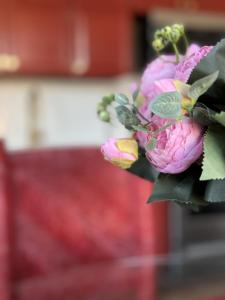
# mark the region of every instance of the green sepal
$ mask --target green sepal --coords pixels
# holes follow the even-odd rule
[[[156,178],[157,178],[159,173],[149,162],[145,156],[144,151],[142,148],[139,148],[139,158],[127,171],[133,174],[138,176],[151,182],[154,182]]]

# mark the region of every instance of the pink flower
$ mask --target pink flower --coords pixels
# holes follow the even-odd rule
[[[204,129],[198,124],[189,118],[185,117],[182,121],[179,121],[169,127],[160,133],[157,137],[157,144],[155,149],[151,151],[146,152],[146,156],[151,164],[154,165],[157,170],[164,173],[169,173],[173,174],[182,172],[186,170],[189,166],[199,158],[202,153],[203,149],[203,139]],[[153,116],[152,120],[153,124],[153,129],[156,130],[172,121],[170,120],[163,119],[156,116]],[[151,137],[149,134],[145,134],[145,140],[144,135],[140,136],[142,137],[141,144],[145,144],[149,141]]]
[[[202,47],[193,53],[182,60],[176,67],[175,74],[174,78],[184,82],[187,82],[193,70],[202,59],[203,58],[211,51],[213,47],[211,46],[204,46]]]
[[[172,78],[174,78],[175,73],[176,71],[176,67],[175,63],[176,59],[174,55],[162,55],[149,64],[145,70],[143,74],[141,79],[140,90],[143,96],[148,99],[151,98],[152,94],[152,84],[157,80]]]
[[[177,70],[176,59],[175,55],[162,55],[153,61],[149,64],[148,65],[143,74],[141,79],[140,90],[142,94],[146,99],[151,100],[154,95],[152,92],[152,87],[154,90],[154,85],[153,87],[154,82],[163,79],[173,79],[175,78],[175,74]],[[193,55],[199,51],[200,51],[200,47],[199,46],[195,44],[191,44],[187,50],[186,54],[185,56],[181,58],[181,62],[187,58]]]
[[[138,145],[135,139],[128,138],[126,139],[120,139],[110,138],[103,146],[102,144],[101,150],[103,154],[105,159],[109,161],[113,164],[122,168],[125,169],[129,168],[138,158]]]
[[[143,104],[140,108],[140,112],[147,118],[149,119],[151,115],[148,108],[149,102],[161,93],[175,91],[176,89],[174,86],[173,79],[181,80],[185,78],[186,74],[189,70],[187,68],[189,65],[189,63],[185,64],[185,62],[188,62],[190,58],[194,58],[195,56],[195,61],[199,61],[203,54],[206,55],[209,47],[204,47],[200,48],[197,44],[191,44],[187,50],[186,55],[181,58],[181,62],[176,66],[175,61],[176,60],[174,55],[163,55],[156,59],[148,65],[142,76],[141,81],[140,90],[145,99]],[[193,64],[190,63],[192,67]]]
[[[161,79],[163,80],[158,80],[153,82],[151,85],[151,90],[149,90],[149,97],[148,99],[144,101],[143,105],[139,108],[140,113],[147,119],[150,120],[151,116],[151,113],[149,109],[149,105],[150,99],[154,99],[157,96],[163,93],[168,92],[172,92],[177,90],[173,79]]]

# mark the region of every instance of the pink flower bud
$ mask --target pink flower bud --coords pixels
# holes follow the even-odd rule
[[[102,145],[101,150],[103,154],[105,159],[111,162],[111,163],[124,169],[130,168],[133,163],[138,159],[138,145],[135,139],[128,138],[126,139],[120,139],[110,138],[106,143]]]

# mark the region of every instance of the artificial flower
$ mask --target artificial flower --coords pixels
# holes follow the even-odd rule
[[[106,143],[102,145],[101,150],[103,154],[105,159],[109,161],[113,164],[123,169],[125,169],[130,168],[133,163],[138,159],[138,145],[135,139],[128,138],[126,139],[120,139],[110,138]]]
[[[190,118],[186,117],[180,121],[177,121],[172,125],[167,128],[161,132],[157,136],[157,141],[155,149],[146,152],[146,156],[151,164],[159,171],[163,173],[169,173],[173,174],[182,172],[189,168],[191,164],[197,160],[201,155],[203,151],[203,142],[204,128]],[[172,120],[164,119],[153,115],[151,127],[155,130],[159,129],[169,123]],[[152,138],[151,135],[146,133],[144,137],[142,134],[142,143],[146,145],[150,140]]]

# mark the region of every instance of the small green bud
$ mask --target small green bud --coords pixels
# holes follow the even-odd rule
[[[180,24],[176,24],[172,25],[172,27],[173,30],[178,30],[182,36],[183,34],[184,36],[185,30],[184,29],[184,25]]]
[[[170,36],[170,40],[171,42],[176,44],[179,40],[181,36],[180,31],[176,29],[175,29],[171,32]]]
[[[109,122],[110,120],[110,115],[105,109],[104,111],[100,111],[98,115],[99,115],[100,120],[104,122]]]
[[[165,47],[162,39],[160,38],[156,39],[152,42],[153,49],[157,52],[161,51]]]
[[[103,105],[107,106],[111,104],[113,100],[111,95],[109,96],[104,96],[102,99],[102,101]]]
[[[163,35],[164,38],[168,40],[169,40],[172,32],[172,28],[169,26],[167,26],[162,29]]]
[[[162,30],[156,30],[156,32],[154,34],[154,39],[157,39],[162,38]]]
[[[105,106],[101,101],[99,104],[98,102],[97,109],[98,114],[100,111],[104,111],[106,107]]]

